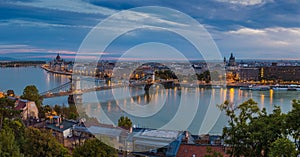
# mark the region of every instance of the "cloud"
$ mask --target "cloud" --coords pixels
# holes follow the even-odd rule
[[[218,32],[217,36],[221,38],[221,39],[217,41],[219,48],[224,52],[226,50],[227,54],[231,51],[236,52],[238,58],[262,58],[260,57],[272,59],[285,58],[300,58],[300,44],[299,46],[300,38],[300,27],[284,28],[286,27],[273,27],[260,29],[256,29],[243,27],[238,29],[225,32]]]
[[[105,18],[121,10],[142,6],[162,6],[178,10],[187,14],[193,17],[207,28],[217,43],[221,51],[225,53],[232,51],[238,53],[238,58],[259,58],[263,56],[271,58],[282,57],[282,55],[299,56],[300,22],[299,17],[299,9],[300,5],[299,1],[265,0],[191,0],[171,2],[167,1],[113,0],[45,0],[15,1],[2,1],[0,6],[0,48],[2,53],[29,51],[37,52],[42,50],[43,52],[64,50],[76,51],[89,30],[95,26],[98,22],[102,22]],[[124,17],[128,20],[127,24],[136,22],[170,28],[177,27],[190,31],[187,33],[194,33],[192,29],[185,27],[185,23],[179,20],[172,20],[168,19],[169,14],[144,12],[131,12]],[[110,32],[115,33],[122,28],[121,19],[116,19],[109,27],[103,28]],[[132,38],[142,37],[146,38],[157,33],[150,33],[144,34],[137,32],[131,32],[124,35],[132,35]],[[128,44],[132,40],[126,40],[123,44]],[[1,43],[11,43],[12,45],[6,45]],[[186,49],[188,54],[190,49]],[[161,30],[153,30],[158,32]]]
[[[91,14],[95,14],[110,15],[116,12],[115,11],[115,10],[102,7],[91,4],[87,2],[85,2],[81,0],[39,0],[37,1],[26,1],[28,2],[21,1],[13,2],[12,4],[23,6],[26,6],[40,8],[44,8],[54,10],[66,11],[71,12],[82,13]]]
[[[240,5],[245,6],[249,6],[262,4],[266,1],[262,0],[216,0],[220,2],[225,2],[227,3]]]
[[[227,32],[230,34],[245,35],[265,35],[265,31],[263,30],[256,29],[247,28],[243,28],[236,30]]]
[[[9,20],[0,20],[0,26],[9,26],[14,25],[12,26],[29,27],[50,27],[67,28],[78,28],[89,29],[93,28],[93,26],[83,25],[78,25],[80,24],[75,25],[69,24],[64,24],[50,23],[39,21],[22,20],[18,19],[11,19]]]

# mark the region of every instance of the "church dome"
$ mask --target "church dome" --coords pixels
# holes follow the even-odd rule
[[[57,54],[56,60],[60,60],[61,58],[59,54]]]

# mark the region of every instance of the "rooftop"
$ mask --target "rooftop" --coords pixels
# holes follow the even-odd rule
[[[180,133],[179,131],[163,130],[149,130],[147,129],[141,133],[141,136],[156,137],[161,138],[176,139]]]
[[[61,125],[55,124],[46,124],[46,127],[53,130],[60,132],[62,132],[70,128],[74,128],[72,127],[77,124],[77,123],[73,121],[64,120],[59,124]]]

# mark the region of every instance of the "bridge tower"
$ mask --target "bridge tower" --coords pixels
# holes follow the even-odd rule
[[[78,77],[73,77],[75,78],[72,77],[71,81],[71,85],[70,90],[72,93],[71,97],[68,98],[71,99],[69,102],[71,101],[73,103],[78,104],[82,104],[82,95],[83,93],[81,89],[81,85],[80,78]]]

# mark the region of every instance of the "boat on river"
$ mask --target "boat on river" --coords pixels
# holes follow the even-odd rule
[[[276,91],[300,91],[300,86],[298,85],[290,84],[292,85],[280,85],[276,84],[272,89]]]
[[[288,85],[288,89],[286,90],[291,91],[300,91],[300,86],[299,85],[295,85],[291,84],[292,85]]]
[[[276,91],[287,91],[288,89],[288,85],[282,85],[276,84],[272,89]]]
[[[270,86],[262,85],[258,85],[260,86],[254,86],[250,89],[252,90],[257,91],[265,91],[270,90]]]
[[[247,90],[262,91],[266,91],[271,89],[270,86],[264,85],[252,85],[248,86],[240,87],[240,90]]]

